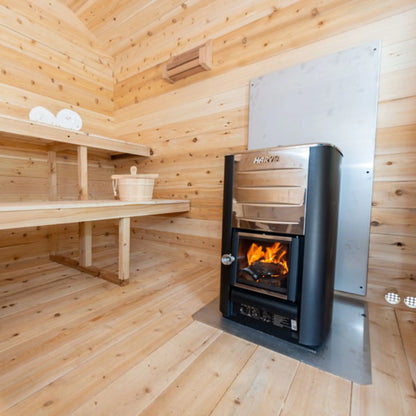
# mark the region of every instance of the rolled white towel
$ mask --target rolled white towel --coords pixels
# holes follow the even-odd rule
[[[69,109],[61,109],[56,116],[57,124],[60,127],[76,130],[80,130],[82,127],[82,120],[79,114]]]
[[[47,124],[56,126],[57,124],[57,120],[53,113],[46,109],[46,108],[39,106],[35,106],[37,107],[32,108],[29,114],[29,119],[32,121],[39,122]]]

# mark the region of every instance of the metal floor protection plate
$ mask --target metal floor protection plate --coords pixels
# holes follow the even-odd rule
[[[219,297],[193,315],[194,319],[269,349],[346,379],[358,384],[371,384],[371,363],[369,337],[368,315],[366,302],[335,295],[334,301],[332,327],[329,336],[322,346],[315,350],[304,347],[240,324],[223,317],[219,310]]]

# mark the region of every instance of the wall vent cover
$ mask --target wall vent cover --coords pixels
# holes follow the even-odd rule
[[[198,73],[204,71],[210,70],[212,67],[212,40],[209,40],[204,44],[194,48],[179,55],[173,56],[166,64],[163,68],[163,79],[171,83],[173,83],[179,80]]]

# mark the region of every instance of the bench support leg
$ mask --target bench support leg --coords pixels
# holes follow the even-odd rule
[[[88,267],[92,265],[92,222],[83,222],[79,224],[79,233],[80,261],[80,265],[84,267]]]
[[[119,220],[119,280],[129,280],[130,264],[130,218],[126,217]]]
[[[81,249],[80,258],[80,262],[67,257],[58,255],[50,255],[51,260],[69,267],[71,267],[81,271],[122,286],[129,284],[130,260],[130,217],[119,219],[119,258],[118,273],[116,273],[99,269],[91,265],[91,222],[80,223],[80,245]]]

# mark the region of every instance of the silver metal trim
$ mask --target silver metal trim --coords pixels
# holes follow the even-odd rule
[[[292,225],[298,225],[301,223],[297,222],[277,221],[270,220],[252,219],[244,217],[239,217],[239,221],[244,221],[261,223],[270,224]]]
[[[295,171],[302,172],[303,170],[302,168],[296,167],[286,167],[284,168],[277,169],[275,170],[280,170]],[[250,174],[254,171],[247,170],[244,170],[240,169],[242,170],[238,170],[238,174]],[[256,172],[263,172],[270,171],[270,169],[266,169],[256,169],[255,173]]]
[[[235,155],[239,154],[254,153],[266,152],[271,151],[283,150],[290,149],[288,150],[299,148],[308,148],[322,146],[327,146],[335,148],[341,155],[343,155],[341,151],[338,147],[331,143],[307,143],[303,144],[299,144],[283,146],[268,147],[259,149],[255,149],[249,150],[235,154]]]
[[[262,190],[281,189],[303,189],[305,188],[301,186],[297,186],[281,185],[275,186],[271,185],[273,186],[238,186],[235,188],[242,190]]]
[[[239,204],[243,206],[258,207],[263,207],[282,208],[287,208],[288,206],[288,204],[278,203],[263,203],[259,202],[251,203],[247,203],[235,202],[235,204]],[[289,206],[293,208],[297,207],[300,208],[301,208],[305,205],[301,204],[290,204]]]
[[[304,235],[304,227],[303,223],[297,224],[278,224],[262,223],[256,222],[242,221],[238,220],[236,228],[241,228],[248,229],[259,232],[257,231],[269,232],[277,234],[285,234]]]
[[[262,239],[270,240],[283,241],[290,242],[294,239],[290,237],[277,236],[273,235],[267,235],[259,233],[251,233],[239,232],[237,237],[244,236],[242,237],[257,238],[255,237]]]

